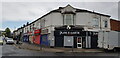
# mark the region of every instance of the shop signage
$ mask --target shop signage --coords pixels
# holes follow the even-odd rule
[[[45,30],[41,30],[41,34],[48,34],[48,29],[43,29]]]
[[[98,33],[96,32],[94,32],[93,35],[98,35]]]
[[[40,29],[36,30],[35,29],[34,34],[36,34],[40,33]]]
[[[71,28],[68,24],[67,29],[71,29]]]
[[[29,35],[26,33],[24,33],[24,35]]]
[[[32,32],[28,32],[29,35],[32,35]]]
[[[67,31],[60,31],[60,35],[67,34],[71,34],[72,35],[76,34],[80,34],[80,32],[74,31],[73,32]]]

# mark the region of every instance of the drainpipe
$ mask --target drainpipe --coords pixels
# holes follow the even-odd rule
[[[104,49],[104,30],[103,33],[103,39],[102,46]]]
[[[89,44],[88,39],[88,32],[86,30],[86,48],[88,48],[88,42]]]
[[[100,14],[100,32],[102,32],[102,25],[101,24],[102,24],[101,20],[101,16]],[[102,35],[103,35],[102,46],[102,48],[104,48],[103,44],[104,46],[104,32],[103,30],[103,34],[99,34]]]

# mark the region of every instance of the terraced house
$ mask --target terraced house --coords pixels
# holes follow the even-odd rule
[[[23,34],[22,41],[27,42],[29,42],[41,45],[53,47],[66,47],[83,48],[97,48],[99,43],[97,42],[99,41],[98,34],[99,31],[110,31],[110,16],[108,15],[103,14],[87,10],[75,8],[70,5],[68,5],[64,7],[60,7],[57,9],[53,10],[46,14],[34,21],[22,27],[23,33],[20,34]]]

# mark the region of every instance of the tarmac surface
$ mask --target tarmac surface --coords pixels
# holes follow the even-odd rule
[[[103,52],[61,52],[67,50],[67,51],[71,51],[71,48],[70,50],[68,49],[60,48],[62,49],[58,48],[53,48],[47,49],[49,48],[44,48],[41,50],[35,50],[24,48],[26,47],[22,48],[22,46],[28,45],[26,44],[21,45],[21,49],[19,45],[16,46],[16,44],[11,45],[7,44],[3,44],[5,45],[1,46],[2,48],[2,58],[20,58],[18,57],[23,58],[32,58],[30,57],[36,58],[36,57],[40,58],[42,56],[51,56],[52,58],[56,56],[59,58],[59,57],[63,56],[67,57],[66,56],[70,57],[69,56],[73,57],[74,56],[80,56],[78,57],[84,56],[85,58],[89,57],[93,57],[97,58],[95,57],[99,58],[97,57],[104,58],[104,57],[107,58],[105,57],[112,58],[114,58],[112,57],[116,58],[120,57],[120,53],[118,52],[107,52],[109,53]],[[35,46],[32,48],[36,48],[37,49]],[[30,46],[25,46],[28,47]],[[57,52],[54,51],[56,50]],[[51,52],[52,51],[53,51],[55,52]]]
[[[63,48],[57,47],[53,48],[47,47],[40,47],[40,45],[31,44],[27,43],[23,43],[21,44],[17,44],[15,45],[17,48],[24,49],[32,50],[44,52],[104,52],[103,49],[87,49],[73,48]]]

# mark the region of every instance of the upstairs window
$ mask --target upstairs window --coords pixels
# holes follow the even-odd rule
[[[32,32],[31,28],[32,29],[30,24],[30,32],[31,30]]]
[[[94,18],[93,21],[93,26],[95,27],[99,27],[99,19],[98,18]]]
[[[73,18],[73,14],[65,14],[64,17],[64,25],[73,25],[74,23],[72,22],[74,22]]]
[[[43,19],[42,21],[41,19],[40,26],[41,28],[45,27],[45,19]]]
[[[105,28],[108,27],[108,21],[104,21],[104,26]]]

